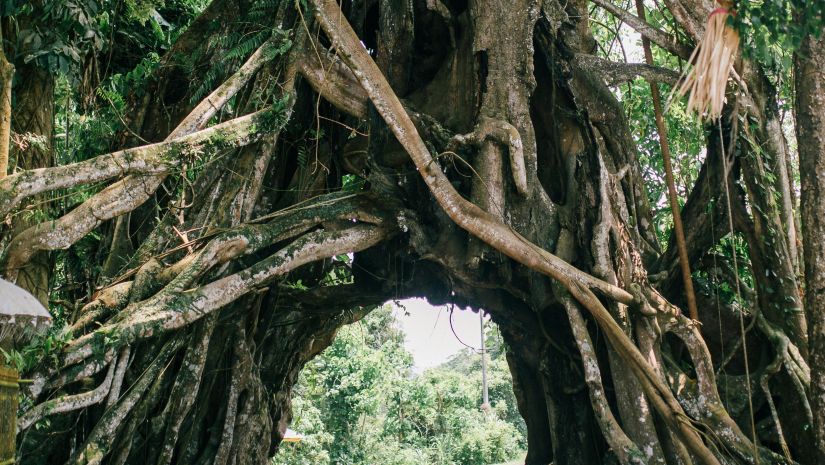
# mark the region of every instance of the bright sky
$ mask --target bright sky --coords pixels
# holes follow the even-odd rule
[[[428,368],[434,367],[442,363],[465,347],[455,336],[450,327],[449,306],[437,307],[431,306],[425,299],[408,299],[400,302],[406,309],[407,316],[404,309],[396,308],[395,314],[406,336],[405,345],[408,351],[412,353],[415,363],[415,371],[419,373]],[[480,347],[480,330],[478,314],[468,310],[461,310],[456,306],[453,318],[453,327],[457,336],[465,343],[477,349]]]

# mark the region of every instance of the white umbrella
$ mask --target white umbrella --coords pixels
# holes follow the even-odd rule
[[[38,300],[25,290],[5,280],[0,279],[0,347],[8,347],[23,344],[35,335],[44,333],[51,324],[52,319],[50,314]]]
[[[0,279],[0,348],[11,349],[23,344],[35,335],[42,334],[51,324],[51,315],[36,298],[23,289],[5,280]],[[18,374],[15,367],[6,366],[5,361],[0,357],[0,414],[0,431],[2,435],[0,439],[0,464],[14,463],[16,428],[16,415],[18,407]]]

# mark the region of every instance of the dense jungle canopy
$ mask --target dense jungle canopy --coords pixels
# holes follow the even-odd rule
[[[22,374],[16,459],[21,464],[264,464],[274,455],[293,416],[292,400],[301,369],[334,341],[337,332],[390,300],[413,297],[487,311],[500,329],[518,408],[526,426],[527,465],[656,464],[825,464],[825,36],[823,0],[739,0],[727,25],[742,37],[721,118],[703,123],[676,98],[657,125],[653,102],[678,82],[716,4],[707,0],[401,0],[103,0],[4,0],[1,5],[0,115],[0,154],[0,273],[47,305],[54,321],[51,331],[27,343],[5,338],[2,359]],[[659,129],[668,128],[678,214],[671,211]],[[673,226],[681,220],[685,237],[682,262]],[[641,34],[649,60],[632,59]]]

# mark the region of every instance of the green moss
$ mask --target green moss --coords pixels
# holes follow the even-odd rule
[[[163,156],[163,159],[170,162],[180,160],[183,155],[186,146],[178,141],[169,143]]]
[[[122,345],[121,342],[122,336],[118,328],[105,329],[101,329],[93,333],[91,345],[93,353],[96,356],[101,357],[111,349],[118,348]]]

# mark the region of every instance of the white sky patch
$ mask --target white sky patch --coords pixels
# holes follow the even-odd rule
[[[405,334],[405,347],[414,357],[414,371],[420,373],[427,369],[437,366],[445,361],[465,347],[457,338],[476,349],[480,348],[480,326],[478,313],[456,307],[452,320],[455,336],[450,327],[450,314],[448,306],[433,306],[423,299],[408,299],[399,302],[405,309],[396,307],[395,314],[401,328]]]

